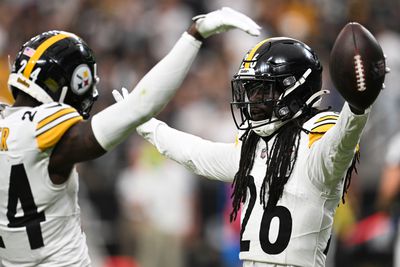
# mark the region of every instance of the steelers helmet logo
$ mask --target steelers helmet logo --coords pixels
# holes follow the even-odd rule
[[[92,78],[92,74],[89,67],[85,64],[80,64],[82,65],[77,66],[74,71],[72,75],[71,84],[71,88],[74,93],[78,95],[81,95],[87,92],[90,87],[91,87],[93,79]]]

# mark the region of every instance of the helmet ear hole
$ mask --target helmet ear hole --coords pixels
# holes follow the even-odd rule
[[[289,108],[293,114],[294,114],[302,108],[302,105],[296,100],[298,99],[294,99],[290,101]]]

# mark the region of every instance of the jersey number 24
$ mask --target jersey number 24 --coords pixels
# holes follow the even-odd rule
[[[7,211],[7,217],[9,221],[8,227],[13,228],[26,227],[27,234],[31,249],[36,249],[44,246],[40,223],[41,222],[46,220],[44,212],[37,212],[37,207],[35,203],[26,172],[23,164],[20,164],[11,166],[11,171],[9,189]],[[19,198],[24,215],[22,216],[16,216],[18,200]],[[0,247],[6,248],[6,245],[0,236]]]

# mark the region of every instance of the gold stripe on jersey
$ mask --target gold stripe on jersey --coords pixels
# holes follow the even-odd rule
[[[37,61],[48,48],[55,43],[65,38],[70,37],[69,35],[65,34],[58,34],[56,35],[51,37],[38,46],[35,52],[31,58],[29,60],[24,70],[23,75],[28,79],[29,79],[32,71]]]
[[[251,49],[251,50],[248,54],[245,60],[246,61],[251,61],[253,58],[255,54],[259,47],[261,47],[264,43],[268,41],[270,39],[266,39],[262,41],[255,45],[255,47]],[[250,68],[250,66],[251,62],[246,62],[244,66],[244,68]]]
[[[328,124],[324,124],[314,127],[309,134],[309,141],[308,146],[309,148],[325,134],[329,129],[335,125],[335,123],[326,123]]]
[[[335,125],[335,123],[331,122],[327,123],[326,123],[318,125],[311,129],[311,133],[313,132],[324,133],[328,131],[331,127]]]
[[[73,108],[65,108],[60,110],[55,113],[50,115],[43,119],[39,122],[36,128],[36,131],[40,130],[43,127],[47,125],[57,119],[67,114],[74,113],[74,112],[77,113],[77,111]]]
[[[78,113],[77,115],[61,122],[53,127],[37,136],[36,139],[38,144],[38,148],[42,151],[52,147],[57,144],[57,143],[62,137],[67,130],[72,126],[80,121],[84,120],[83,119]]]
[[[327,115],[325,116],[324,116],[318,119],[318,121],[317,119],[315,123],[317,123],[328,120],[337,120],[339,116],[337,115]]]

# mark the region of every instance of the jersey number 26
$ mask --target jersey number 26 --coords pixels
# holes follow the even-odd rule
[[[290,211],[286,207],[282,206],[275,206],[272,211],[267,211],[265,208],[260,226],[259,237],[261,247],[264,252],[268,254],[279,254],[285,250],[289,243],[292,231],[292,219]],[[240,251],[249,251],[250,247],[250,240],[243,240],[243,234],[245,230],[252,211],[256,202],[257,194],[256,187],[254,181],[254,177],[249,176],[249,182],[248,186],[250,191],[250,197],[249,204],[244,217],[242,224],[240,238]],[[271,222],[274,217],[277,217],[279,220],[279,231],[276,240],[272,243],[269,238],[269,234],[270,230]]]

